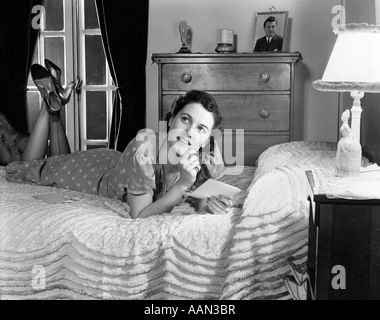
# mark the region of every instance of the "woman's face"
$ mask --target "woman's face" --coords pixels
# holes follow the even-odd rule
[[[200,148],[205,146],[210,138],[215,121],[213,112],[208,111],[199,103],[190,103],[183,108],[174,118],[171,118],[169,123],[170,127],[168,134],[168,141],[169,147],[174,149],[177,154],[182,155],[186,150],[190,148],[198,151]]]

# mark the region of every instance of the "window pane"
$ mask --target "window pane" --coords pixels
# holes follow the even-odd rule
[[[88,35],[85,37],[86,61],[86,85],[102,85],[106,84],[106,61],[102,43],[100,35]]]
[[[61,80],[63,86],[66,83],[65,78],[65,74],[63,66],[64,66],[64,38],[62,37],[45,37],[45,57],[62,69],[62,73]]]
[[[84,1],[85,13],[85,29],[98,29],[99,27],[97,14],[94,0],[86,0]]]
[[[46,15],[46,23],[45,30],[48,31],[60,31],[64,30],[64,23],[63,4],[63,0],[45,0],[44,7],[45,7]]]
[[[106,129],[107,118],[106,109],[106,91],[86,91],[86,107],[87,129],[87,139],[102,139],[102,140],[107,138]]]
[[[87,145],[86,149],[89,150],[97,149],[101,148],[105,148],[108,146],[106,145]]]

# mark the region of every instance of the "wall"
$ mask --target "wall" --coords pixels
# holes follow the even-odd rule
[[[371,93],[373,94],[367,94],[363,101],[362,123],[363,133],[362,141],[363,153],[373,161],[380,165],[380,98],[380,94]],[[369,8],[372,8],[372,12],[369,14],[373,21],[369,21],[369,23],[373,23],[380,24],[380,0],[370,0],[375,3]],[[375,17],[372,16],[375,11]]]
[[[362,107],[361,136],[361,142],[364,155],[370,158],[371,160],[380,164],[380,94],[370,93],[366,93],[361,102]],[[364,7],[361,1],[353,0],[345,0],[344,4],[346,9],[347,16],[346,21],[348,23],[360,23],[365,22],[371,24],[380,24],[380,0],[366,0]],[[342,102],[340,107],[341,111],[351,108],[353,101],[348,92],[342,95]]]
[[[252,52],[252,45],[253,27],[255,12],[268,11],[270,6],[275,6],[278,11],[289,11],[289,22],[288,26],[289,36],[289,51],[300,51],[304,61],[297,66],[295,109],[295,139],[300,140],[316,140],[337,141],[339,94],[316,91],[312,86],[313,81],[321,78],[333,46],[335,42],[335,36],[332,31],[331,23],[333,16],[332,9],[336,4],[341,4],[341,0],[325,0],[321,1],[305,0],[210,0],[150,0],[150,7],[147,72],[147,126],[157,131],[158,113],[158,85],[157,66],[151,63],[150,56],[154,53],[173,53],[179,50],[180,44],[178,25],[181,20],[185,20],[193,30],[193,37],[192,52],[213,53],[219,38],[219,31],[223,28],[233,29],[238,36],[238,52]]]

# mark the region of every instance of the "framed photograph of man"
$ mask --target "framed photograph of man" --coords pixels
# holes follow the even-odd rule
[[[257,12],[255,15],[254,27],[253,32],[253,51],[256,52],[276,52],[285,51],[286,45],[287,25],[288,15],[288,11],[274,11],[272,12]]]

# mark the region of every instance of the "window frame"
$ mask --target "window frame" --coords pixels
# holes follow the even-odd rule
[[[84,0],[76,0],[79,8],[77,11],[78,13],[78,20],[77,24],[78,28],[77,32],[78,38],[77,40],[78,50],[82,54],[77,56],[78,72],[79,70],[80,77],[83,81],[81,98],[83,102],[80,111],[80,117],[82,126],[80,132],[82,137],[81,142],[81,149],[83,150],[87,149],[87,146],[100,146],[107,147],[109,143],[112,117],[114,93],[116,92],[116,87],[113,82],[105,52],[104,52],[106,60],[106,83],[103,85],[87,85],[85,76],[86,72],[86,68],[85,59],[86,55],[85,46],[85,37],[89,35],[97,35],[101,36],[101,32],[100,28],[94,29],[85,29],[85,15]],[[86,98],[86,91],[106,91],[106,102],[107,106],[106,111],[106,139],[103,140],[99,139],[87,139],[87,126],[86,111],[87,107]],[[104,51],[104,44],[103,49]]]
[[[83,80],[82,89],[80,94],[73,94],[68,104],[64,106],[64,110],[61,114],[69,144],[72,151],[86,150],[89,147],[108,147],[109,143],[113,108],[113,100],[116,92],[116,88],[113,83],[105,53],[106,85],[87,85],[85,74],[85,39],[86,35],[97,35],[101,36],[101,32],[100,28],[94,29],[85,29],[85,0],[62,0],[63,6],[63,17],[64,27],[62,31],[55,31],[45,30],[45,23],[46,19],[44,10],[42,13],[40,30],[37,42],[34,61],[44,66],[45,52],[45,39],[49,37],[62,37],[64,44],[64,65],[61,71],[65,73],[65,82],[61,84],[65,87],[71,80],[76,81],[78,75]],[[86,98],[86,91],[102,91],[106,92],[106,139],[87,139]],[[31,98],[28,98],[28,123],[30,131],[38,115],[42,100],[39,94],[39,106],[34,106],[30,105]],[[39,93],[34,83],[28,83],[28,93],[32,94]]]

